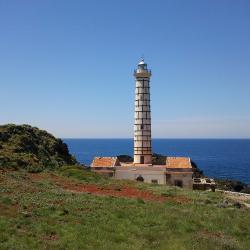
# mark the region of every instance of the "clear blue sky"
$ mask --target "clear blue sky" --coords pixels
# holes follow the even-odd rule
[[[134,87],[133,70],[143,54],[153,73],[151,84],[152,130],[153,137],[178,138],[250,138],[250,0],[208,0],[136,1],[128,0],[124,1],[44,0],[40,1],[26,0],[0,0],[0,124],[13,123],[21,124],[26,123],[45,129],[59,137],[110,137],[127,138],[133,136],[133,115]]]

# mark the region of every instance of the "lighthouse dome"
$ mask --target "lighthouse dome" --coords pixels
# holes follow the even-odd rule
[[[142,58],[138,65],[146,65],[146,63],[145,63],[143,58]]]
[[[147,65],[144,61],[144,58],[142,58],[140,62],[138,64],[138,70],[141,71],[147,71]]]

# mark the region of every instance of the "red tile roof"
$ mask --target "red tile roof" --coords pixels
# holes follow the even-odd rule
[[[119,161],[117,157],[95,157],[93,161],[92,162],[91,167],[109,167],[120,166],[120,165]]]
[[[192,167],[191,163],[190,158],[186,157],[167,157],[166,162],[167,169],[168,168],[192,168]]]

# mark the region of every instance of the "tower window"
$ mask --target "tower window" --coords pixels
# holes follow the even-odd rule
[[[142,123],[141,128],[142,129],[144,129],[144,125]]]

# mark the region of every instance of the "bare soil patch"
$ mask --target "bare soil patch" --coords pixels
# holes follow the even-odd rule
[[[18,204],[10,205],[9,206],[2,204],[0,204],[0,214],[1,216],[14,217],[18,214]]]
[[[73,192],[82,193],[87,193],[97,195],[111,196],[116,197],[120,197],[136,199],[141,199],[145,201],[149,201],[164,202],[168,200],[174,201],[180,203],[189,203],[191,200],[184,196],[169,197],[161,195],[155,194],[153,192],[144,190],[140,190],[136,188],[132,187],[124,186],[118,188],[114,186],[105,186],[92,184],[88,184],[78,183],[73,180],[67,179],[63,177],[52,174],[48,176],[46,176],[39,174],[30,174],[30,178],[35,181],[39,181],[47,178],[53,181],[57,186],[61,187],[66,190]]]
[[[225,238],[225,237],[224,233],[220,232],[212,232],[205,230],[198,233],[202,236],[214,238]]]

